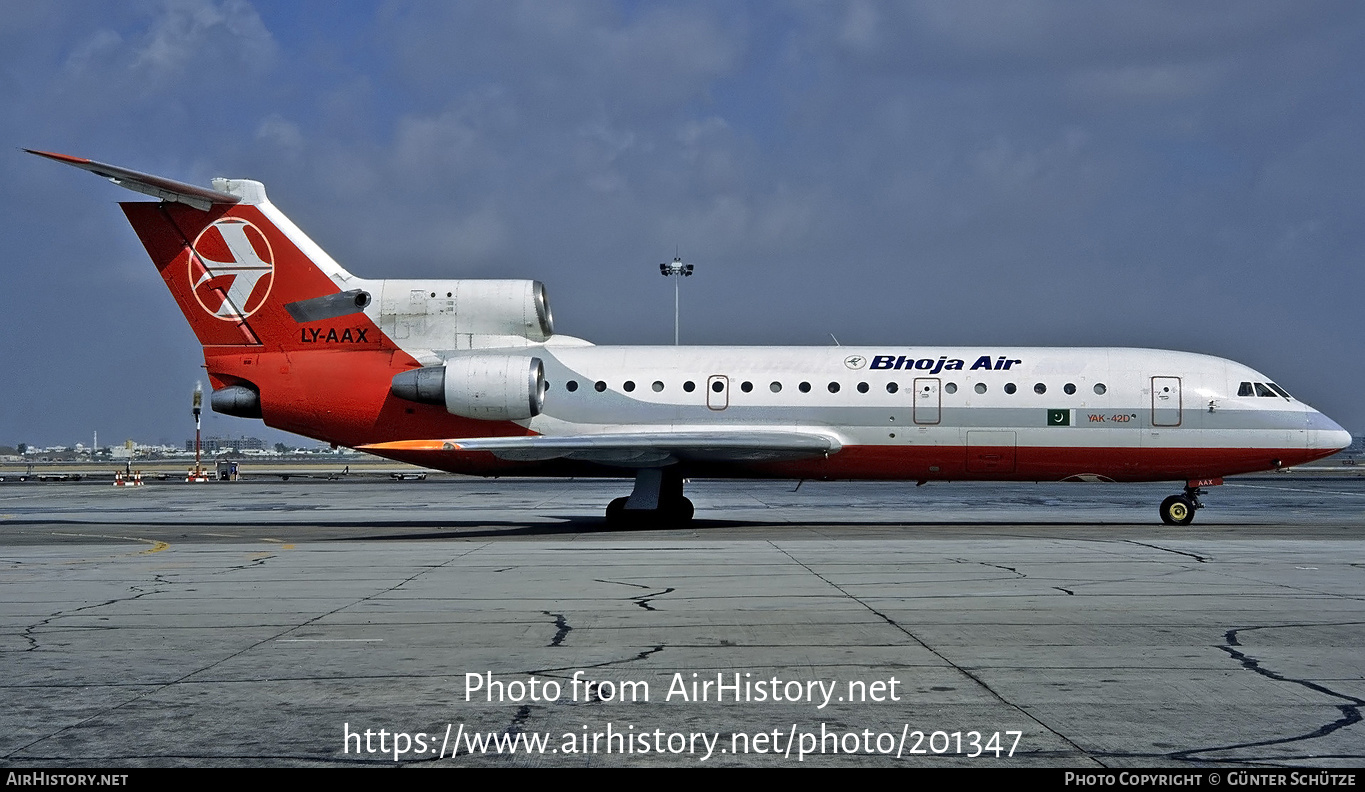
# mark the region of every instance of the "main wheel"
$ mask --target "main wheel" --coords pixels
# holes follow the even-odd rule
[[[1160,507],[1160,516],[1164,523],[1170,525],[1189,525],[1194,518],[1195,508],[1192,501],[1184,494],[1170,496],[1163,501]]]
[[[672,512],[673,520],[680,526],[687,526],[693,518],[694,512],[694,507],[689,498],[681,497],[678,502],[673,505]]]
[[[628,498],[620,497],[611,501],[606,510],[606,520],[609,528],[622,529],[649,527],[683,527],[689,524],[693,517],[694,509],[692,502],[684,496],[670,503],[662,503],[659,508],[651,510],[629,510],[625,508]]]
[[[609,527],[614,528],[619,528],[624,527],[627,521],[624,512],[624,508],[628,498],[626,497],[619,497],[610,501],[606,511],[606,520]]]

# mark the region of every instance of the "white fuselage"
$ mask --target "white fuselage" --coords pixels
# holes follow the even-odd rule
[[[552,342],[541,349],[548,386],[542,414],[523,423],[534,433],[551,436],[650,431],[703,432],[710,430],[777,429],[834,436],[843,450],[813,466],[833,477],[912,478],[1057,478],[1166,479],[1221,475],[1300,463],[1348,445],[1351,437],[1337,425],[1307,405],[1269,390],[1270,379],[1239,363],[1205,355],[1157,350],[1110,348],[926,347],[655,347],[560,346]],[[1251,396],[1237,395],[1251,382]]]

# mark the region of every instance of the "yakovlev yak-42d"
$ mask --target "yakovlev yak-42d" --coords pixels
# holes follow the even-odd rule
[[[1261,373],[1229,360],[1192,353],[1125,348],[664,347],[600,346],[555,332],[543,284],[530,280],[367,280],[347,272],[269,202],[261,182],[215,178],[212,190],[66,155],[32,152],[103,176],[160,200],[121,205],[203,347],[215,411],[260,419],[272,427],[432,468],[478,475],[633,476],[634,490],[606,507],[609,522],[686,522],[694,512],[682,486],[687,477],[931,480],[1079,480],[1184,482],[1183,491],[1162,501],[1159,515],[1168,524],[1189,524],[1205,488],[1228,475],[1277,469],[1328,456],[1351,443],[1350,434]]]

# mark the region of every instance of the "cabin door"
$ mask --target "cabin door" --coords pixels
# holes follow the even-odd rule
[[[1152,384],[1152,425],[1158,427],[1162,426],[1169,427],[1179,426],[1182,422],[1182,410],[1181,381],[1179,377],[1166,377],[1159,376],[1151,378]]]
[[[914,391],[912,413],[915,424],[938,424],[940,420],[941,407],[940,380],[936,378],[915,378],[914,383]]]

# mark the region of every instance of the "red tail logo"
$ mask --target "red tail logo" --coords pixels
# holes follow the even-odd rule
[[[267,301],[274,279],[274,255],[267,236],[252,223],[240,217],[224,217],[205,228],[194,241],[188,263],[189,284],[198,303],[211,316],[226,321],[239,322],[255,313]]]

